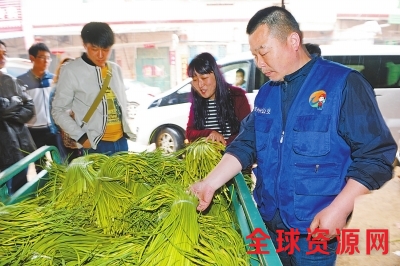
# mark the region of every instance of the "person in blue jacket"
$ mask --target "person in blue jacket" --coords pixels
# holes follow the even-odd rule
[[[359,72],[339,64],[308,53],[302,42],[302,35],[297,22],[290,12],[281,7],[273,6],[258,11],[249,21],[246,29],[252,54],[256,64],[270,80],[260,88],[255,100],[253,111],[242,121],[239,135],[229,146],[220,162],[203,180],[192,185],[189,190],[199,198],[198,211],[204,211],[212,201],[214,192],[239,172],[256,162],[258,164],[253,170],[256,177],[256,183],[253,195],[260,213],[263,219],[283,265],[334,265],[339,236],[352,212],[355,198],[380,187],[392,177],[392,166],[397,148],[395,143],[377,105],[373,88]],[[300,233],[294,252],[288,252],[284,247],[292,243],[285,242],[281,232],[289,232],[291,229]],[[326,247],[323,253],[317,252],[310,254],[309,240],[320,232],[320,240],[325,242]],[[322,104],[320,97],[324,97]]]

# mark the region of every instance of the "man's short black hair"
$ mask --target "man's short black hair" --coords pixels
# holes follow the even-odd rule
[[[294,17],[289,11],[284,8],[277,6],[271,6],[266,8],[259,10],[249,21],[246,28],[246,33],[249,35],[253,34],[260,25],[266,25],[273,36],[282,41],[286,40],[287,36],[292,32],[295,32],[299,34],[301,41],[303,36],[298,23]]]
[[[81,31],[81,37],[84,44],[89,44],[97,46],[101,48],[108,48],[112,46],[114,44],[115,40],[114,33],[111,28],[107,23],[101,22],[90,22],[83,27]]]
[[[241,73],[244,78],[245,74],[245,71],[241,68],[240,68],[236,70],[236,73]]]
[[[51,53],[49,48],[48,48],[46,44],[42,43],[35,43],[29,48],[28,52],[30,56],[36,57],[39,51],[43,51]]]
[[[1,40],[0,39],[0,44],[5,46],[6,47],[7,47],[5,43]]]

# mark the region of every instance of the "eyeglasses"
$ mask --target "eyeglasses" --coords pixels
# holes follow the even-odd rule
[[[52,60],[52,58],[50,57],[42,56],[38,56],[35,58],[42,60],[43,61],[47,61],[51,62]]]

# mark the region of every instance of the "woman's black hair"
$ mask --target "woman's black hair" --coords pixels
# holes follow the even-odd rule
[[[222,131],[222,134],[226,133],[227,122],[230,125],[232,134],[237,133],[239,130],[240,122],[235,114],[235,111],[232,97],[229,89],[229,85],[226,81],[218,66],[214,57],[209,53],[204,53],[197,55],[190,63],[187,70],[188,77],[194,77],[196,73],[201,74],[208,74],[213,73],[215,77],[216,81],[215,101],[216,103],[218,123]],[[207,110],[208,100],[200,96],[196,91],[192,85],[191,89],[192,99],[192,103],[194,107],[195,129],[204,129],[207,115]]]

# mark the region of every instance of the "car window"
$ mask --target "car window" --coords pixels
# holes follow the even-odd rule
[[[187,103],[190,101],[191,86],[191,83],[188,83],[183,86],[183,87],[172,93],[162,98],[160,103],[158,107],[172,105],[178,104]]]
[[[230,64],[228,64],[221,66],[221,70],[227,82],[231,84],[235,85],[236,81],[236,72],[238,69],[242,69],[245,73],[245,81],[247,82],[249,79],[250,75],[251,63],[247,61],[243,61],[245,62],[237,62]],[[247,91],[247,86],[243,89]]]
[[[400,86],[400,56],[382,55],[362,55],[360,56],[322,56],[326,59],[334,61],[343,64],[352,68],[358,71],[363,74],[365,78],[369,81],[374,88],[395,88]]]

